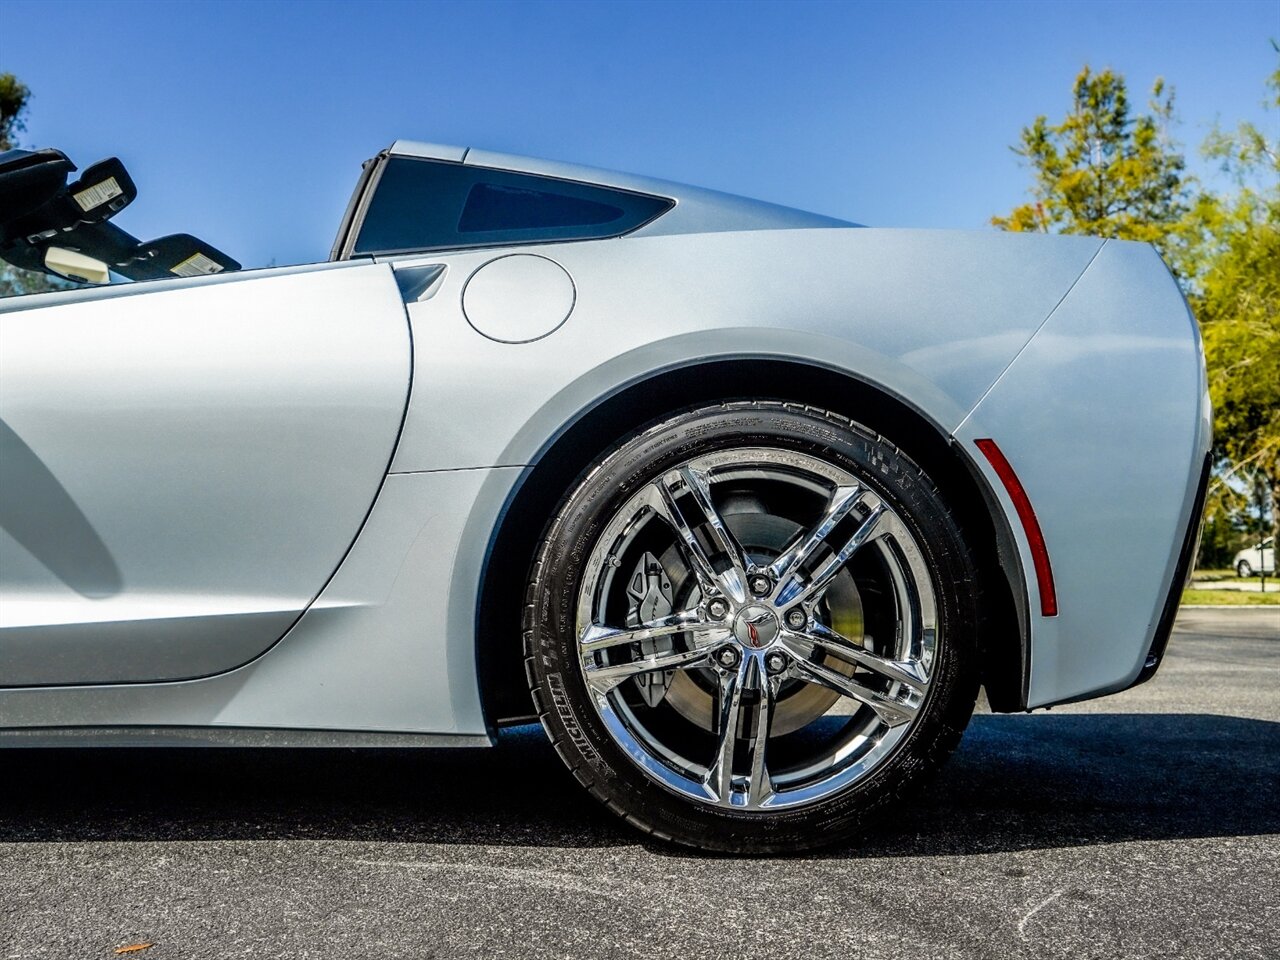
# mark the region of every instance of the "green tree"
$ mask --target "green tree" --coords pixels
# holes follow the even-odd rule
[[[1202,530],[1199,551],[1196,561],[1196,567],[1206,569],[1223,569],[1231,567],[1235,553],[1246,545],[1246,537],[1239,528],[1238,515],[1219,511],[1207,516]]]
[[[1190,299],[1202,328],[1209,369],[1210,391],[1215,410],[1215,445],[1226,466],[1227,476],[1240,478],[1239,485],[1221,484],[1218,491],[1241,506],[1251,499],[1268,505],[1273,534],[1280,525],[1280,142],[1260,127],[1244,122],[1231,131],[1214,130],[1203,147],[1206,157],[1218,160],[1237,187],[1231,196],[1202,196],[1192,217],[1201,239],[1195,257],[1196,275]],[[1278,67],[1268,79],[1267,110],[1280,111],[1280,71]]]
[[[1243,518],[1260,496],[1268,504],[1273,530],[1280,517],[1280,145],[1265,130],[1247,122],[1230,131],[1214,130],[1201,150],[1230,176],[1235,188],[1224,193],[1199,189],[1185,173],[1185,159],[1168,133],[1173,121],[1173,96],[1160,79],[1155,82],[1149,113],[1133,116],[1124,77],[1109,70],[1094,73],[1086,66],[1074,80],[1071,112],[1056,125],[1041,116],[1023,130],[1015,150],[1032,169],[1032,201],[991,222],[1004,230],[1084,234],[1153,242],[1177,275],[1202,327],[1213,404],[1217,474],[1210,509],[1228,528],[1244,529]],[[1268,108],[1280,109],[1280,73],[1277,69],[1268,80]]]
[[[25,116],[31,94],[29,88],[18,80],[13,73],[2,73],[0,77],[0,151],[18,147],[17,134],[25,130]],[[0,261],[0,298],[65,289],[71,285],[45,274],[16,268]]]
[[[0,151],[11,149],[16,146],[18,133],[25,130],[24,116],[30,97],[30,90],[11,73],[1,73],[0,78]]]
[[[16,268],[6,263],[0,262],[0,298],[10,297],[63,290],[73,289],[75,285],[59,278],[38,272]]]
[[[992,217],[992,223],[1003,230],[1084,234],[1152,242],[1171,263],[1182,238],[1182,221],[1191,206],[1190,181],[1184,175],[1185,159],[1168,133],[1173,117],[1174,93],[1158,78],[1153,87],[1150,113],[1133,115],[1124,77],[1108,69],[1096,73],[1086,66],[1074,80],[1071,111],[1055,125],[1042,115],[1021,131],[1019,144],[1012,148],[1033,170],[1032,201],[1014,208],[1007,217]]]

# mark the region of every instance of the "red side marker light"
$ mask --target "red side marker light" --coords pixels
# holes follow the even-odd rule
[[[1046,617],[1056,616],[1058,612],[1056,593],[1048,552],[1041,529],[1027,494],[1011,465],[993,439],[975,439],[977,446],[988,460],[1003,484],[1016,510],[1024,530],[1032,555],[1037,581],[1042,615]]]

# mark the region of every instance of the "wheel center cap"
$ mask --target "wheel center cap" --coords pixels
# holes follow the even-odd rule
[[[760,605],[751,605],[744,608],[738,613],[733,622],[733,633],[738,642],[747,647],[754,649],[761,649],[770,645],[776,638],[779,632],[779,622],[775,614],[770,608]]]

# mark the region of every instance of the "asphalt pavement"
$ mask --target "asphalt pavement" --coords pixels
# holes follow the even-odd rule
[[[1280,958],[1280,609],[1183,610],[1164,667],[1151,683],[1117,696],[1029,715],[976,715],[961,748],[931,790],[855,845],[816,856],[766,860],[700,857],[644,842],[577,789],[534,727],[508,732],[496,749],[439,751],[21,750],[0,753],[0,958],[114,958],[118,947],[152,943],[132,958],[752,957],[837,958]]]

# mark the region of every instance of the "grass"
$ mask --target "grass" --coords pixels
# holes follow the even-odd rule
[[[1256,574],[1248,578],[1239,578],[1236,572],[1232,569],[1221,570],[1217,569],[1197,569],[1192,576],[1194,580],[1205,582],[1230,581],[1251,582],[1259,582],[1260,576]],[[1273,574],[1268,574],[1267,579],[1269,584],[1276,579]]]
[[[1238,578],[1236,572],[1231,569],[1195,569],[1193,576],[1194,580],[1208,582],[1229,580]]]
[[[1280,607],[1280,590],[1258,593],[1249,591],[1188,589],[1184,591],[1181,604],[1234,606],[1253,605],[1271,605]]]

